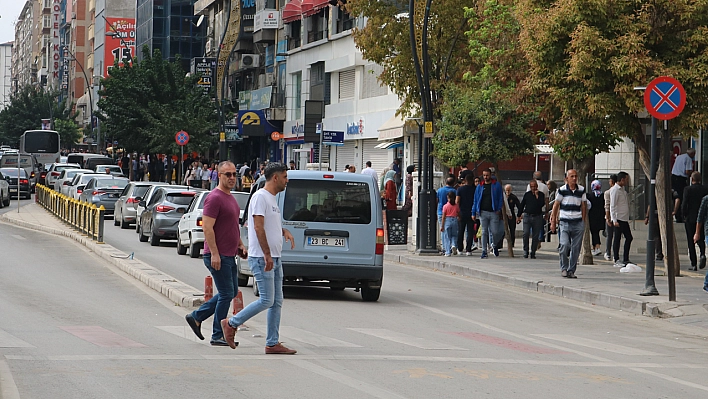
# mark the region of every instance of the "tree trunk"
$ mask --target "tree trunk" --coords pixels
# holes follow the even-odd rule
[[[590,265],[594,264],[592,252],[591,235],[589,227],[589,220],[586,219],[584,226],[584,232],[582,246],[582,251],[580,260],[580,264],[585,265]],[[589,185],[587,181],[587,173],[591,164],[591,160],[587,159],[585,160],[574,160],[573,165],[578,175],[578,184],[585,186],[586,193],[589,192]]]
[[[678,248],[675,233],[668,237],[667,234],[667,223],[673,223],[672,217],[667,217],[667,194],[667,184],[670,185],[670,181],[667,182],[665,177],[664,156],[671,154],[672,149],[670,148],[660,148],[659,152],[660,158],[657,172],[655,193],[656,197],[658,215],[659,227],[663,250],[665,255],[669,244],[673,247],[673,259],[669,260],[668,256],[664,256],[664,275],[668,269],[668,262],[674,262],[676,272],[680,273],[680,265]],[[639,134],[633,138],[638,150],[640,164],[646,176],[650,176],[650,166],[651,162],[650,153],[650,144],[647,140],[642,130],[638,129]],[[669,140],[669,147],[671,145]]]

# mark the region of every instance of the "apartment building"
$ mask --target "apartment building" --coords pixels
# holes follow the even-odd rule
[[[0,111],[9,103],[12,92],[12,54],[13,42],[0,43]]]

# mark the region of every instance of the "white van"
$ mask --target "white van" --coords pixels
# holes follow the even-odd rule
[[[20,160],[20,167],[25,170],[26,173],[29,178],[31,192],[34,192],[37,181],[37,176],[43,166],[38,163],[35,156],[30,154],[19,154],[19,152],[15,150],[11,150],[4,152],[0,158],[0,168],[8,168],[6,167],[17,168],[18,153]]]
[[[382,205],[378,188],[368,175],[320,171],[292,171],[288,172],[288,186],[276,197],[280,208],[283,227],[291,232],[295,240],[295,249],[291,250],[289,245],[283,246],[282,261],[285,285],[327,286],[334,290],[349,288],[360,289],[363,301],[378,301],[383,277],[383,261],[384,239]],[[252,274],[246,261],[238,259],[239,286],[246,286],[248,279]],[[247,220],[250,197],[241,222],[241,237],[247,247]],[[262,176],[253,186],[251,195],[266,183]],[[257,285],[254,280],[254,294],[258,295]]]

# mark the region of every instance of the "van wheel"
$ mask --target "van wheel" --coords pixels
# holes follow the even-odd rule
[[[254,296],[259,297],[258,285],[257,282],[254,276],[253,288],[253,292]]]
[[[249,276],[245,276],[240,273],[241,272],[237,270],[237,283],[239,287],[246,287],[248,284],[249,280]]]
[[[361,289],[361,293],[362,299],[365,302],[373,302],[378,301],[380,294],[381,289],[380,288],[376,288],[376,289],[368,287],[368,285],[364,285]]]
[[[186,255],[187,251],[187,246],[183,246],[180,241],[178,236],[177,247],[177,251],[178,255]]]

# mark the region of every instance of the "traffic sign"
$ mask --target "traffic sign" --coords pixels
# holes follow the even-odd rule
[[[283,135],[279,132],[275,131],[271,133],[271,138],[273,141],[277,141],[283,138]]]
[[[433,132],[433,123],[430,121],[426,121],[425,124],[425,133],[428,134],[432,134]]]
[[[176,143],[180,146],[182,146],[186,145],[189,141],[189,136],[187,132],[183,131],[178,131],[175,137],[175,139]]]
[[[644,103],[647,110],[651,115],[660,120],[669,120],[674,118],[680,114],[684,108],[686,103],[686,94],[684,88],[678,80],[667,76],[662,76],[651,81],[645,90],[644,97]]]

